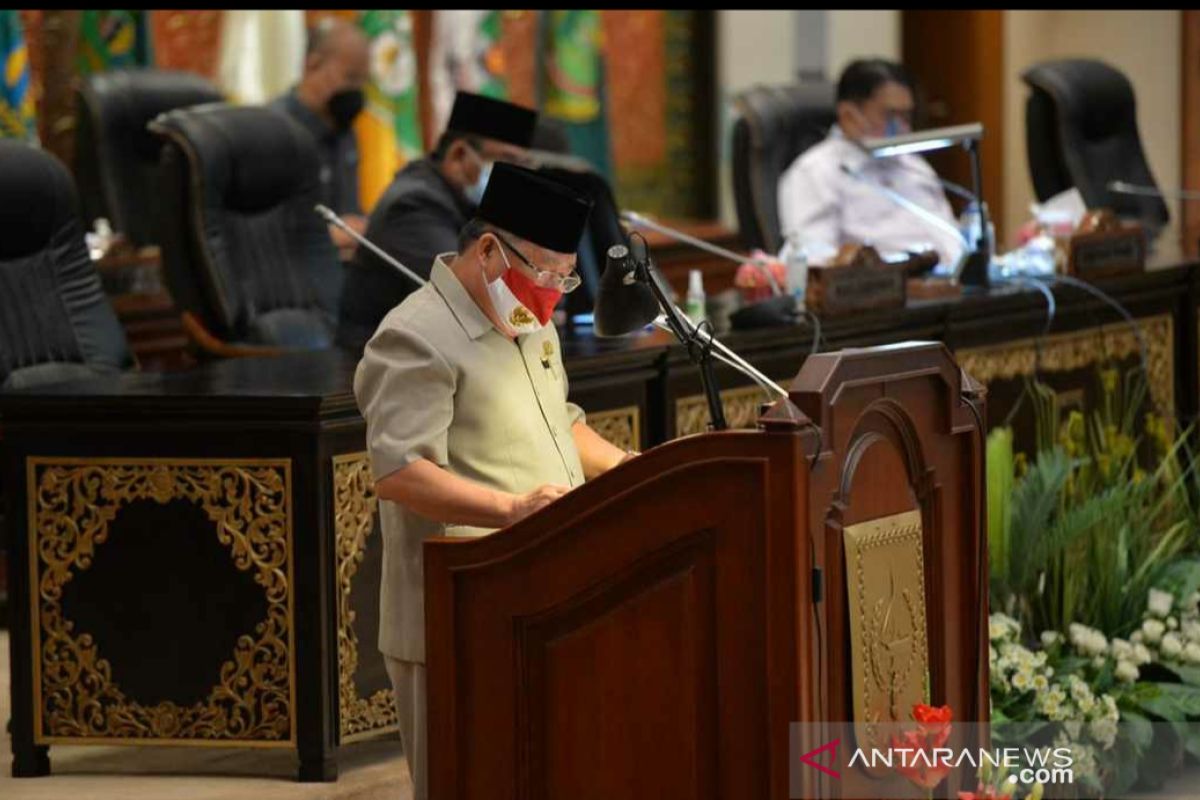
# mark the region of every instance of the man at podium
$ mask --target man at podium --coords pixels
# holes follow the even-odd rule
[[[458,253],[443,253],[434,260],[430,281],[389,313],[367,345],[353,382],[356,399],[367,425],[367,438],[379,507],[383,542],[380,644],[396,694],[402,738],[418,799],[426,797],[423,540],[433,535],[480,536],[514,523],[630,456],[601,438],[586,423],[582,409],[567,400],[567,379],[551,314],[562,294],[579,287],[574,260],[591,205],[572,189],[521,167],[497,162],[476,215],[461,231]]]

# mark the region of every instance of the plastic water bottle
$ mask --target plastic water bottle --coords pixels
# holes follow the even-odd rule
[[[690,269],[689,274],[688,289],[686,297],[685,311],[690,320],[697,325],[706,319],[706,298],[704,290],[701,271],[697,269]]]
[[[794,298],[797,308],[804,308],[808,266],[807,261],[807,255],[803,247],[789,238],[785,243],[782,254],[786,269],[787,290]]]

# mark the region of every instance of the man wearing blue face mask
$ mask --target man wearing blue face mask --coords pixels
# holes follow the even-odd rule
[[[868,59],[851,62],[842,73],[837,88],[837,119],[826,139],[801,154],[782,175],[778,187],[778,211],[783,236],[804,247],[811,262],[826,260],[843,244],[869,244],[884,253],[936,249],[943,264],[955,265],[964,250],[961,240],[888,197],[890,191],[958,227],[951,207],[932,167],[918,155],[909,154],[875,160],[855,143],[865,138],[891,136],[911,132],[914,107],[913,83],[902,65],[882,59]]]
[[[427,279],[437,255],[457,248],[459,232],[480,205],[494,162],[524,163],[538,117],[535,111],[508,102],[460,91],[457,95],[446,128],[432,153],[409,163],[399,171],[370,214],[364,236],[418,274]],[[338,345],[360,352],[386,314],[419,287],[366,248],[360,248],[347,274],[339,313]]]

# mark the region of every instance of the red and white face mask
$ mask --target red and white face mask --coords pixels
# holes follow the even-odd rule
[[[533,333],[549,323],[554,309],[563,295],[560,290],[538,286],[532,279],[512,267],[502,245],[499,249],[506,266],[505,270],[497,280],[487,282],[488,294],[499,317],[517,334]]]

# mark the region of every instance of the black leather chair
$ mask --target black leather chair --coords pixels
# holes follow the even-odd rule
[[[823,139],[836,119],[834,86],[820,82],[779,86],[756,86],[734,98],[735,118],[732,135],[733,188],[741,238],[748,246],[774,253],[784,244],[778,214],[777,190],[780,176],[800,154]]]
[[[1031,176],[1038,201],[1046,199],[1073,186],[1078,188],[1089,208],[1109,207],[1119,216],[1140,221],[1153,237],[1170,221],[1167,206],[1161,198],[1114,193],[1107,188],[1110,181],[1121,180],[1135,184],[1157,187],[1146,159],[1138,130],[1134,89],[1124,74],[1104,62],[1084,59],[1067,59],[1040,63],[1023,72],[1022,79],[1033,89],[1026,103],[1026,136]]]
[[[227,356],[277,352],[282,349],[324,349],[332,345],[343,271],[325,223],[312,209],[320,202],[318,153],[311,135],[287,115],[271,108],[211,104],[169,112],[151,123],[151,129],[167,141],[161,152],[164,275],[187,330],[204,355]]]
[[[151,69],[123,69],[97,73],[84,78],[78,92],[78,115],[75,157],[75,176],[81,197],[84,223],[89,229],[98,217],[107,217],[115,231],[123,234],[136,246],[159,243],[159,210],[158,169],[161,141],[146,129],[146,124],[168,110],[224,100],[222,94],[212,83],[194,73]]]
[[[86,249],[74,185],[68,171],[57,159],[36,147],[10,140],[0,140],[0,389],[30,387],[60,381],[113,374],[134,364],[125,334],[101,286],[101,282]]]

